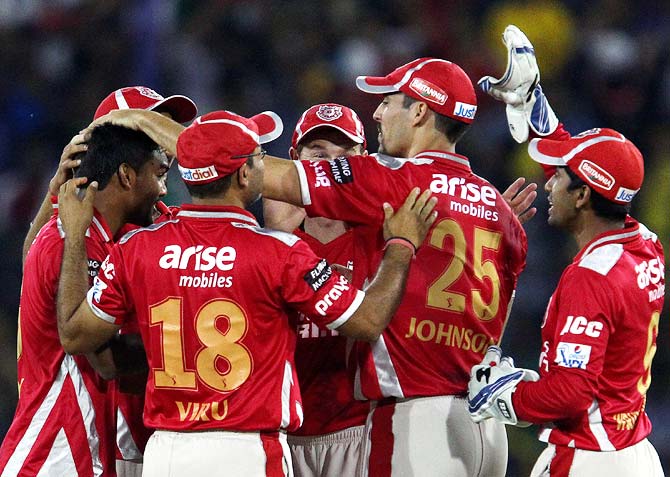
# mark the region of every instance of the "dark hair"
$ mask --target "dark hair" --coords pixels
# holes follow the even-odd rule
[[[592,188],[572,171],[567,167],[562,167],[566,172],[570,179],[570,183],[567,188],[568,192],[584,186],[591,188],[591,206],[596,216],[609,220],[616,221],[623,221],[630,212],[631,204],[618,204],[607,199]]]
[[[79,157],[83,160],[75,173],[75,177],[88,177],[88,182],[97,181],[101,191],[107,186],[114,174],[116,174],[120,165],[125,163],[138,172],[142,166],[151,160],[155,151],[159,150],[159,146],[144,133],[120,126],[108,124],[104,124],[94,128],[87,142],[88,150]]]
[[[446,136],[449,141],[453,144],[457,143],[469,129],[470,124],[455,120],[446,116],[433,111],[435,118],[435,129],[439,132]],[[420,101],[405,94],[403,100],[403,108],[407,109],[415,102]]]
[[[207,184],[197,185],[186,183],[185,184],[189,193],[192,197],[203,198],[219,196],[225,194],[232,184],[232,178],[236,171]],[[252,169],[254,165],[253,160],[253,156],[248,156],[246,163]]]

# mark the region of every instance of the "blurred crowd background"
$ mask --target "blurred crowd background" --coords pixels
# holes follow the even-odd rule
[[[304,109],[318,102],[338,102],[354,108],[365,121],[370,151],[376,151],[376,127],[371,115],[379,99],[356,90],[353,79],[360,74],[383,74],[419,56],[435,56],[458,62],[474,81],[487,73],[498,77],[505,69],[506,52],[500,40],[504,27],[512,22],[526,32],[536,48],[544,89],[560,119],[573,134],[599,125],[617,129],[634,141],[644,154],[646,173],[643,189],[634,202],[634,215],[658,233],[667,248],[670,243],[670,2],[609,0],[518,1],[388,0],[248,0],[0,0],[0,280],[0,344],[0,438],[12,419],[16,401],[15,342],[21,278],[21,246],[31,220],[42,199],[62,151],[70,138],[89,123],[98,104],[110,92],[122,86],[146,85],[165,95],[184,94],[195,100],[201,114],[220,108],[248,115],[270,109],[284,118],[285,133],[268,147],[270,154],[286,155],[293,126]],[[537,200],[538,216],[525,226],[529,235],[529,257],[502,347],[523,366],[536,367],[540,345],[540,325],[545,307],[562,271],[577,250],[568,236],[546,226],[546,194],[541,191]],[[471,159],[473,169],[503,190],[520,174],[544,185],[540,170],[508,135],[503,106],[480,93],[476,122],[457,149]],[[670,364],[667,304],[662,316],[647,408],[655,428],[650,438],[659,451],[666,471],[670,472]],[[511,429],[509,476],[525,476],[543,445],[536,442],[534,427],[525,430]],[[178,204],[185,198],[185,192],[173,170],[167,203]]]

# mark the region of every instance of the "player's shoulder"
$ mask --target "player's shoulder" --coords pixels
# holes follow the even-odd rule
[[[266,228],[243,222],[231,222],[231,226],[244,231],[254,238],[263,241],[268,241],[269,243],[282,244],[288,247],[293,247],[298,242],[302,240],[299,237],[292,233]]]
[[[617,264],[621,259],[625,252],[624,247],[621,243],[611,243],[594,248],[583,255],[577,264],[578,268],[590,270],[602,276],[606,276],[610,274]]]
[[[146,227],[142,227],[131,230],[124,234],[118,242],[119,245],[125,245],[131,242],[134,244],[139,239],[151,240],[155,237],[151,236],[165,227],[178,222],[178,220],[167,220],[157,223],[152,224]]]

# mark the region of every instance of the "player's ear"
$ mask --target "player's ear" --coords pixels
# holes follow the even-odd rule
[[[422,123],[426,121],[429,116],[429,110],[428,105],[424,102],[420,101],[416,101],[410,106],[412,114],[411,121],[412,125],[415,126],[421,125]]]
[[[244,163],[236,172],[238,184],[240,188],[244,188],[248,187],[249,183],[250,173],[248,164]]]
[[[127,189],[131,188],[135,181],[136,177],[136,172],[131,166],[126,163],[122,163],[117,170],[117,176],[120,184],[122,188]]]
[[[289,150],[289,155],[290,159],[295,161],[299,160],[299,155],[297,149],[293,147],[290,147]]]
[[[583,184],[578,190],[575,204],[575,207],[579,209],[585,206],[590,203],[591,199],[591,188]]]

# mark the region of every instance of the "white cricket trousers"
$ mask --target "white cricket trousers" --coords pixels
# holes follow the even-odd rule
[[[664,473],[656,450],[648,440],[645,439],[634,445],[618,451],[593,451],[560,447],[551,444],[541,453],[532,470],[531,477],[595,477],[599,476],[608,477],[664,477]]]
[[[492,419],[475,424],[469,415],[467,401],[464,397],[450,396],[429,397],[402,399],[391,398],[374,403],[368,418],[361,462],[358,473],[359,477],[504,477],[506,472],[508,448],[507,435],[504,425]]]
[[[354,477],[356,472],[361,453],[365,426],[358,426],[331,433],[317,436],[288,436],[288,441],[291,452],[295,477]]]
[[[158,430],[149,438],[144,455],[143,477],[294,477],[285,433],[234,432],[228,431],[179,432]]]

